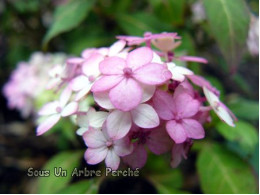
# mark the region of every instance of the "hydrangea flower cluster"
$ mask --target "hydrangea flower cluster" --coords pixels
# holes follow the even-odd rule
[[[8,101],[9,108],[14,109],[14,108],[20,111],[22,116],[25,118],[32,114],[36,113],[35,106],[35,101],[39,96],[45,89],[49,81],[48,73],[53,67],[57,67],[64,63],[66,58],[65,54],[60,53],[58,54],[44,54],[40,52],[33,53],[28,62],[22,62],[18,63],[17,67],[12,73],[9,80],[3,88],[3,93],[6,97]]]
[[[121,162],[133,168],[140,168],[144,166],[147,160],[147,154],[148,148],[153,154],[160,155],[171,151],[171,167],[177,167],[183,158],[187,158],[187,154],[194,139],[201,139],[205,137],[203,124],[211,120],[209,113],[211,109],[215,111],[219,118],[229,125],[234,126],[235,117],[231,112],[219,99],[219,92],[204,78],[195,74],[186,67],[177,65],[179,61],[191,61],[201,63],[208,63],[205,58],[190,56],[176,56],[174,51],[181,43],[181,37],[176,33],[168,33],[154,34],[146,32],[143,37],[127,36],[118,36],[118,41],[108,48],[93,48],[84,50],[80,57],[74,57],[67,60],[62,72],[57,73],[50,83],[49,88],[61,93],[59,99],[44,105],[38,114],[46,119],[37,127],[37,135],[41,135],[52,128],[62,117],[76,116],[76,122],[79,127],[76,133],[83,138],[87,147],[85,157],[87,164],[98,164],[104,160],[106,165],[114,170],[118,169]],[[88,96],[93,96],[95,104],[90,106],[88,110],[81,109],[80,105]],[[209,106],[205,105],[208,100]]]

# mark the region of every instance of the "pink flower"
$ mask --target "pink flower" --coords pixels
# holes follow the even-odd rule
[[[172,79],[177,81],[181,82],[185,80],[185,76],[188,75],[193,75],[193,72],[187,68],[180,66],[178,66],[171,62],[172,63],[167,63],[168,70],[172,73]]]
[[[166,131],[164,126],[160,126],[156,128],[152,129],[142,129],[138,127],[134,126],[131,130],[128,137],[133,141],[134,141],[134,149],[132,153],[128,155],[123,157],[123,161],[133,169],[137,168],[141,168],[145,165],[147,158],[147,152],[145,146],[147,146],[154,154],[159,155],[168,152],[172,146],[173,143]]]
[[[125,60],[121,58],[117,57],[110,57],[106,59],[100,63],[100,70],[103,76],[93,84],[91,91],[95,93],[100,92],[109,91],[109,96],[110,100],[115,107],[120,110],[124,111],[128,111],[136,107],[141,102],[143,94],[143,90],[140,83],[147,85],[158,85],[162,84],[171,78],[172,74],[168,71],[166,66],[159,64],[155,63],[151,63],[153,57],[153,53],[151,49],[146,47],[142,47],[135,50],[130,53]]]
[[[69,88],[66,88],[61,95],[60,99],[59,101],[55,101],[48,103],[42,107],[38,113],[41,116],[46,116],[47,118],[38,126],[36,131],[38,136],[41,135],[53,127],[60,119],[62,117],[71,116],[69,115],[75,114],[78,108],[78,103],[76,102],[72,102],[68,103],[69,97],[70,97],[71,91]]]
[[[187,159],[187,155],[193,143],[192,144],[192,140],[188,139],[183,143],[181,144],[174,144],[173,149],[172,147],[172,152],[171,165],[174,169],[175,168],[181,163],[182,159],[182,158]]]
[[[167,131],[170,136],[177,144],[185,142],[187,138],[198,139],[204,138],[204,130],[201,124],[197,121],[192,118],[199,110],[200,106],[200,102],[192,98],[190,94],[184,90],[180,90],[176,93],[177,89],[173,96],[166,92],[160,90],[156,90],[153,100],[154,107],[161,119],[165,120],[167,121],[166,126]]]
[[[120,162],[120,157],[123,156],[127,155],[131,153],[133,149],[133,147],[130,143],[128,138],[121,139],[117,140],[112,139],[107,133],[107,131],[104,124],[102,131],[100,130],[95,129],[91,129],[84,134],[83,137],[85,143],[88,147],[88,148],[85,153],[85,158],[88,164],[93,164],[91,165],[97,164],[104,160],[105,160],[106,166],[109,167],[114,170],[117,170],[119,166]]]

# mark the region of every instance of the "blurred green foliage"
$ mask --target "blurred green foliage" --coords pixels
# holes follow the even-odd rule
[[[187,64],[193,71],[206,77],[221,91],[221,98],[223,102],[227,103],[238,118],[237,128],[231,128],[220,122],[214,114],[212,123],[206,127],[207,140],[195,141],[194,146],[197,159],[196,165],[199,178],[200,190],[205,193],[257,193],[257,180],[253,174],[258,174],[259,156],[258,144],[259,144],[257,127],[259,115],[258,90],[258,58],[250,55],[245,48],[245,45],[249,27],[250,11],[257,16],[259,11],[259,1],[255,0],[157,0],[126,0],[122,1],[110,0],[22,0],[9,0],[0,2],[0,38],[1,76],[5,77],[15,66],[18,61],[27,60],[30,54],[34,51],[56,52],[61,51],[74,55],[79,55],[82,50],[89,47],[96,47],[107,46],[115,41],[115,36],[125,34],[142,36],[144,32],[149,31],[156,33],[164,31],[177,32],[183,37],[182,44],[175,52],[206,57],[209,61],[209,65],[200,65],[196,63]],[[173,171],[169,165],[169,159],[150,155],[146,166],[143,171],[144,177],[151,181],[160,193],[188,193],[192,191],[183,180],[191,177],[183,166]],[[55,177],[39,178],[39,193],[96,193],[98,188],[96,180],[84,180],[72,183],[70,177],[59,178]],[[52,158],[43,169],[51,169],[59,166],[69,170],[78,165],[83,153],[65,151]],[[73,128],[69,121],[60,123],[55,131],[60,133],[59,143],[57,147],[61,150],[68,150],[69,144],[77,142]],[[200,1],[206,12],[206,18],[198,22],[193,21],[192,4]],[[248,79],[249,69],[254,69],[257,75]],[[194,166],[194,161],[187,165]],[[229,71],[233,71],[233,75],[230,75]]]

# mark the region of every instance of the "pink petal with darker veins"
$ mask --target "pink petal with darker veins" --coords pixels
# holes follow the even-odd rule
[[[126,60],[127,64],[128,67],[133,69],[133,71],[138,68],[144,65],[150,63],[153,58],[153,53],[151,49],[147,47],[142,47],[137,49],[136,49],[129,53]]]
[[[166,122],[166,129],[171,138],[176,142],[174,143],[178,143],[177,144],[185,142],[187,138],[187,135],[185,130],[182,124],[181,123],[177,123],[177,122],[173,120]]]
[[[58,114],[54,114],[56,115],[53,115],[49,117],[42,123],[38,126],[36,132],[37,132],[37,136],[41,135],[49,130],[59,121],[60,117],[60,115]]]
[[[129,155],[123,157],[123,161],[133,169],[140,168],[142,168],[145,164],[147,160],[147,153],[143,145],[139,144],[137,144],[133,152]]]
[[[129,78],[123,80],[116,86],[110,90],[109,95],[111,101],[114,106],[118,109],[124,111],[128,111],[136,107],[141,102],[142,98],[142,89],[140,86],[134,79]]]
[[[109,150],[105,147],[102,147],[98,148],[88,148],[85,153],[84,156],[87,163],[92,165],[97,164],[104,160],[106,158],[108,151]]]
[[[113,170],[117,170],[119,166],[120,162],[120,159],[113,150],[108,150],[108,152],[105,160],[106,166],[107,167],[111,168]]]
[[[186,132],[188,137],[190,138],[197,139],[201,139],[205,137],[205,133],[203,128],[201,124],[197,121],[193,119],[183,119],[182,121],[182,125],[184,128]]]
[[[148,147],[153,153],[159,155],[168,152],[171,148],[173,144],[173,142],[166,131],[165,127],[163,126],[156,128],[151,130],[151,132],[148,138],[146,143]]]
[[[160,122],[159,119],[159,118],[156,112],[153,108],[153,107],[147,104],[140,104],[139,106],[131,111],[133,122],[138,126],[144,128],[153,128],[158,126]]]
[[[156,91],[152,100],[153,100],[153,105],[160,118],[162,118],[164,120],[170,120],[174,118],[173,112],[172,111],[171,106],[173,106],[173,99],[172,95],[171,95],[164,91],[160,90],[156,90]]]
[[[91,148],[98,148],[104,146],[106,146],[106,142],[107,140],[104,136],[102,131],[100,130],[94,129],[90,129],[90,130],[83,134],[83,138],[85,142],[86,145]]]
[[[126,67],[126,63],[125,60],[119,57],[110,57],[108,58],[107,58],[103,61],[101,62],[99,67],[102,74],[108,75],[123,74],[123,68]]]
[[[106,121],[107,132],[109,136],[110,137],[114,139],[114,140],[119,139],[125,136],[129,131],[132,125],[132,120],[129,112],[123,112],[118,110],[114,110],[114,111],[110,113]]]
[[[176,97],[174,93],[174,102],[175,108],[174,112],[179,116],[177,117],[184,118],[188,118],[193,116],[199,111],[200,103],[200,102],[194,99],[187,93],[178,93]]]
[[[97,80],[93,85],[91,89],[91,91],[95,93],[96,92],[103,92],[112,88],[118,84],[119,82],[123,80],[123,77],[119,75],[112,75],[110,76],[104,76]]]
[[[118,156],[125,156],[131,154],[133,151],[133,145],[132,145],[127,137],[125,137],[125,138],[117,140],[114,141],[114,144],[113,149]]]
[[[171,72],[166,69],[165,66],[156,63],[152,63],[143,66],[135,70],[134,73],[133,77],[139,81],[145,84],[152,85],[157,85],[162,84],[171,78],[172,76]]]

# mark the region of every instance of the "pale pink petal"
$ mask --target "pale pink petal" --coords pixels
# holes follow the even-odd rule
[[[125,60],[119,57],[111,57],[107,58],[101,62],[99,67],[102,74],[108,75],[123,74],[123,69],[126,65],[126,64]]]
[[[77,125],[81,127],[88,128],[89,126],[89,121],[87,113],[86,115],[77,115],[76,121]],[[92,109],[94,108],[89,108]]]
[[[38,114],[41,115],[49,115],[57,113],[57,107],[59,107],[59,102],[57,101],[53,101],[55,102],[51,102],[46,104],[39,110]]]
[[[174,93],[175,112],[178,116],[178,117],[183,118],[188,118],[193,116],[199,111],[200,103],[198,100],[194,99],[187,93],[178,93],[178,94],[176,97]]]
[[[164,91],[160,90],[156,90],[156,91],[153,98],[153,105],[160,118],[162,118],[164,120],[170,120],[174,118],[174,116],[172,112],[171,107],[173,104],[173,96],[168,93]]]
[[[60,96],[60,106],[63,107],[66,105],[70,98],[72,93],[72,91],[70,87],[71,86],[67,86],[63,91]]]
[[[113,170],[117,170],[119,166],[120,162],[120,158],[117,156],[113,150],[108,150],[108,152],[105,160],[106,166],[107,167],[112,169]]]
[[[111,138],[115,139],[119,139],[125,136],[129,131],[131,127],[132,123],[131,116],[129,112],[123,112],[118,110],[114,110],[114,111],[110,113],[106,121],[106,125],[108,134]]]
[[[143,94],[141,103],[143,103],[151,99],[154,94],[154,93],[156,89],[156,88],[155,86],[147,85],[140,83],[139,84],[143,90]]]
[[[90,129],[90,130],[84,133],[83,138],[85,142],[86,145],[91,148],[98,148],[104,146],[106,146],[107,139],[104,136],[102,131],[100,130],[94,129]]]
[[[94,94],[94,99],[97,104],[103,108],[107,109],[108,110],[113,109],[115,108],[111,102],[109,98],[109,96],[108,92],[101,92],[99,93],[94,93],[93,96]]]
[[[91,114],[88,114],[89,124],[92,127],[97,128],[101,128],[104,122],[107,118],[108,116],[108,112],[98,111],[99,112],[95,112]]]
[[[91,89],[91,91],[95,93],[98,92],[103,92],[112,88],[117,85],[120,81],[122,81],[124,77],[123,77],[120,75],[112,75],[110,76],[104,76],[99,79],[96,81],[94,83]]]
[[[124,163],[128,165],[133,169],[139,168],[139,169],[143,167],[145,164],[147,160],[147,153],[143,145],[139,144],[141,145],[138,144],[135,148],[133,152],[129,155],[123,157],[123,159]]]
[[[85,127],[80,127],[82,128],[79,128],[76,132],[77,135],[81,136],[86,132],[89,130],[89,129]]]
[[[143,47],[136,49],[129,53],[126,60],[127,62],[127,66],[133,69],[134,70],[142,66],[151,62],[153,58],[153,53],[151,49],[147,47]]]
[[[166,129],[171,138],[176,142],[174,143],[178,143],[177,144],[185,142],[187,138],[187,135],[185,130],[182,124],[181,123],[177,123],[177,122],[173,120],[166,122]]]
[[[148,138],[146,143],[149,149],[154,153],[158,155],[168,152],[171,148],[173,144],[173,142],[166,131],[165,126],[160,126],[160,127],[153,129],[150,134]]]
[[[201,139],[205,137],[205,133],[203,128],[201,124],[197,121],[193,119],[183,119],[182,121],[182,125],[186,132],[188,137],[190,138],[197,139]]]
[[[84,74],[90,77],[92,76],[97,77],[100,73],[99,66],[100,62],[104,60],[104,56],[100,54],[97,53],[92,55],[83,63],[82,68],[82,70]]]
[[[117,54],[121,51],[122,51],[126,44],[127,43],[123,40],[120,40],[114,43],[114,44],[110,46],[108,55],[111,56],[113,56]]]
[[[38,126],[36,132],[37,136],[41,135],[52,128],[59,120],[60,119],[60,115],[59,114],[55,114],[49,117],[42,123]]]
[[[133,146],[130,141],[126,136],[125,138],[117,140],[114,141],[114,144],[113,149],[118,156],[124,156],[128,155],[133,152]]]
[[[75,64],[73,65],[81,64],[85,61],[83,60],[85,59],[77,57],[73,57],[66,60],[67,65],[68,64]]]
[[[77,113],[78,107],[78,103],[76,102],[72,102],[70,103],[64,107],[61,113],[61,116],[64,117],[74,114],[76,111]]]
[[[160,121],[159,122],[159,118],[156,112],[153,108],[153,107],[147,104],[140,104],[138,107],[132,110],[131,111],[132,118],[134,123],[138,126],[144,128],[153,128],[159,125]]]
[[[82,89],[76,94],[75,101],[79,101],[80,100],[86,95],[90,92],[92,86],[93,85],[89,83],[89,84],[86,83],[85,87]]]
[[[86,151],[84,156],[87,163],[93,165],[97,164],[104,160],[106,158],[108,151],[109,150],[105,147],[102,147],[98,148],[88,148]]]
[[[172,76],[171,72],[166,69],[165,66],[164,66],[160,64],[153,63],[142,66],[134,71],[133,77],[139,81],[145,84],[152,85],[158,85],[163,83],[170,79]]]
[[[92,54],[97,53],[97,49],[95,48],[90,48],[83,50],[83,52],[81,54],[82,57],[86,59],[90,57]]]
[[[207,64],[209,62],[204,58],[192,56],[180,56],[178,59],[182,61],[189,61],[194,62],[203,63]]]
[[[109,95],[111,101],[114,106],[118,109],[124,111],[128,111],[136,107],[141,102],[142,98],[142,89],[138,83],[134,80],[130,78],[129,79],[125,79],[123,80],[116,86],[112,89],[110,90]]]
[[[71,89],[74,91],[78,91],[82,89],[87,85],[90,83],[88,77],[85,76],[85,75],[81,75],[73,79],[70,83]]]

